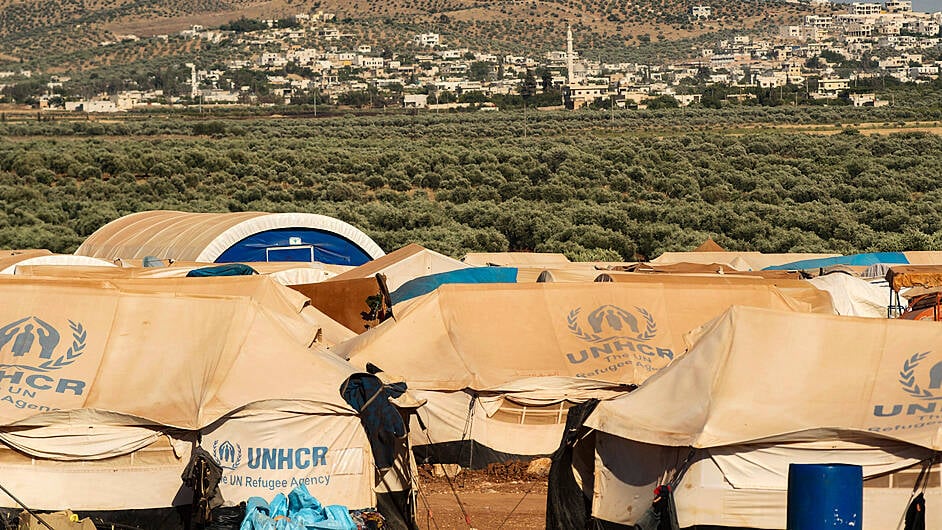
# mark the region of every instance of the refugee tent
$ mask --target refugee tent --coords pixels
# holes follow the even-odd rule
[[[459,261],[428,249],[416,244],[410,244],[382,257],[340,274],[331,280],[339,281],[362,278],[371,278],[378,274],[383,274],[388,289],[392,291],[398,289],[404,282],[423,276],[468,268],[469,266]]]
[[[0,257],[0,275],[13,275],[20,267],[36,265],[77,266],[117,268],[114,264],[108,261],[95,258],[65,254],[53,254],[47,251],[43,252],[31,252],[19,253]]]
[[[349,265],[360,265],[383,255],[383,250],[362,231],[340,220],[318,214],[245,212],[235,213],[190,213],[174,211],[149,211],[127,215],[111,222],[94,232],[81,244],[74,254],[111,260],[119,258],[137,259],[151,256],[162,259],[217,263],[283,261],[302,261]]]
[[[685,351],[684,334],[736,303],[809,312],[813,307],[786,294],[772,284],[758,281],[640,275],[636,283],[447,284],[428,294],[396,305],[396,317],[332,349],[360,368],[370,363],[404,378],[417,397],[429,400],[419,412],[427,426],[431,441],[413,429],[413,445],[434,445],[415,452],[419,455],[438,451],[443,459],[465,454],[462,464],[485,465],[490,460],[550,453],[557,446],[568,407],[591,397],[606,397],[639,384]],[[806,284],[804,289],[828,296]],[[830,306],[817,309],[833,312]]]
[[[0,306],[0,473],[3,485],[32,509],[143,513],[152,518],[146,527],[178,526],[176,507],[191,503],[191,492],[181,484],[181,474],[197,446],[209,452],[224,467],[219,487],[227,507],[253,496],[287,490],[302,482],[321,502],[359,508],[375,506],[373,454],[357,413],[341,396],[340,389],[355,371],[345,362],[317,346],[310,348],[298,341],[303,322],[268,285],[274,282],[257,277],[170,280],[99,280],[0,279],[0,295],[17,303]],[[14,500],[0,494],[0,507],[17,508]],[[256,282],[255,291],[233,284],[235,280]],[[180,282],[170,291],[167,282]]]
[[[563,254],[559,253],[506,252],[493,252],[491,253],[469,253],[464,256],[461,261],[470,266],[495,266],[531,268],[538,267],[568,266],[573,263]]]
[[[738,270],[762,270],[768,267],[794,262],[800,260],[836,257],[841,254],[815,253],[797,253],[767,254],[749,251],[724,251],[720,252],[700,251],[692,252],[666,252],[649,262],[658,265],[668,265],[677,263],[726,264]]]
[[[212,267],[216,265],[212,263],[178,262],[163,267],[117,266],[105,268],[90,267],[82,265],[54,264],[39,264],[33,267],[33,260],[28,260],[29,264],[17,266],[16,274],[23,275],[72,278],[96,278],[100,279],[117,278],[156,278],[185,277],[190,271],[201,268]],[[287,262],[253,262],[247,264],[260,274],[268,276],[282,285],[310,284],[324,281],[337,275],[331,268],[319,263]],[[87,258],[79,256],[69,256],[73,258],[88,260],[95,260],[101,263],[109,263],[95,258]]]
[[[621,524],[634,524],[651,504],[655,485],[673,485],[679,526],[706,525],[785,529],[788,463],[844,463],[864,466],[864,519],[867,528],[897,528],[912,496],[923,487],[929,507],[942,504],[936,456],[942,445],[936,409],[942,353],[942,327],[928,323],[844,317],[735,306],[704,327],[690,351],[629,395],[600,403],[584,424],[592,431],[580,434],[572,458],[595,518]],[[942,525],[942,511],[929,508],[930,527]],[[928,487],[916,480],[923,467],[933,466]]]
[[[24,266],[18,270],[17,278],[31,277],[53,279],[125,280],[125,286],[135,285],[130,280],[139,280],[143,285],[154,286],[161,285],[165,291],[191,293],[195,295],[227,293],[250,296],[268,303],[276,303],[278,311],[288,311],[298,315],[302,324],[299,332],[305,345],[316,342],[324,346],[330,346],[353,337],[356,334],[312,305],[306,296],[286,286],[281,285],[268,275],[233,277],[216,277],[213,282],[197,282],[176,273],[170,276],[152,276],[145,273],[151,269],[45,266]],[[158,272],[164,269],[154,268]],[[183,267],[183,271],[192,270]],[[159,280],[164,283],[152,283]]]

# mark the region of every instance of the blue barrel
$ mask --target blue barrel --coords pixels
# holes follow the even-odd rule
[[[788,475],[787,510],[787,530],[849,529],[862,530],[863,490],[862,466],[842,464],[790,464]]]

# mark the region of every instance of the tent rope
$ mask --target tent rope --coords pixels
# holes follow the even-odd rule
[[[498,527],[497,530],[501,530],[507,522],[530,493],[534,485],[535,484],[531,484],[531,486],[526,490],[524,494],[521,498],[513,508],[507,515]]]
[[[469,529],[473,529],[470,517],[458,494],[457,490],[452,481],[452,480],[443,464],[438,464],[441,466],[442,472],[457,503],[467,525]],[[419,424],[429,443],[429,447],[435,445],[431,438],[427,427],[421,418],[421,415],[417,412],[416,417],[418,420]],[[437,456],[435,460],[439,460]]]

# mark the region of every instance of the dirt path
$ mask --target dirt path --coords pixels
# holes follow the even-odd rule
[[[547,485],[547,477],[527,473],[527,463],[493,464],[484,470],[473,471],[463,470],[452,478],[453,492],[446,477],[433,475],[431,466],[423,466],[420,470],[420,494],[417,503],[417,520],[422,530],[468,530],[469,526],[455,497],[455,491],[470,519],[470,528],[494,530],[499,528],[512,529],[541,529],[545,527],[545,509]]]

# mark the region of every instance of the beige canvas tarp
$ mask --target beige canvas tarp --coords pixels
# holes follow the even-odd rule
[[[0,468],[5,484],[31,506],[42,509],[133,509],[167,507],[189,502],[181,490],[180,475],[197,440],[224,465],[222,492],[228,504],[305,483],[320,500],[364,507],[374,504],[372,458],[359,418],[339,394],[340,385],[353,371],[350,365],[317,346],[309,348],[302,341],[303,320],[283,287],[264,277],[144,280],[59,280],[0,278],[0,296],[17,302],[0,306]],[[288,465],[273,463],[274,455],[293,455]],[[15,507],[12,500],[0,494],[0,506]]]
[[[26,266],[40,265],[59,266],[83,266],[91,268],[117,268],[117,266],[109,261],[93,258],[68,254],[35,253],[31,252],[11,256],[7,256],[0,258],[0,274],[7,275],[15,274],[20,269]]]
[[[788,463],[849,463],[864,466],[864,517],[869,528],[895,528],[908,503],[920,466],[912,467],[938,450],[940,442],[937,404],[942,328],[932,323],[830,316],[735,306],[704,328],[690,352],[631,394],[601,403],[585,424],[598,431],[594,439],[593,515],[622,524],[633,523],[652,501],[651,488],[682,472],[676,496],[680,526],[713,525],[761,528],[785,528]],[[931,482],[926,493],[929,499],[942,500],[938,482]],[[681,463],[697,448],[688,468]],[[942,524],[942,516],[934,515],[935,524]]]
[[[89,261],[97,261],[107,263],[97,259],[78,256],[71,256],[77,263],[43,263],[28,259],[26,264],[16,266],[15,274],[22,276],[39,276],[48,277],[98,279],[147,278],[161,278],[184,277],[194,269],[219,266],[219,264],[209,263],[176,262],[168,266],[160,267],[123,266],[102,267],[85,265]],[[261,275],[269,276],[283,285],[309,284],[324,281],[337,275],[332,266],[318,263],[290,262],[246,263]],[[84,263],[77,260],[85,260]]]
[[[942,433],[936,408],[942,382],[942,328],[934,323],[830,316],[735,306],[704,328],[691,351],[627,397],[600,404],[587,421],[587,426],[627,439],[658,445],[712,447],[770,439],[813,440],[821,437],[820,431],[858,433],[893,439],[937,450],[942,449]]]
[[[840,254],[822,253],[796,253],[766,254],[758,252],[736,251],[726,251],[722,252],[666,252],[649,262],[659,265],[666,265],[678,263],[726,264],[738,270],[761,270],[767,267],[786,264],[801,260],[827,258],[840,256]]]
[[[461,261],[470,266],[491,266],[524,267],[530,268],[545,267],[550,268],[554,266],[564,267],[571,263],[567,257],[560,253],[503,252],[496,252],[492,253],[469,253],[464,256]]]
[[[435,291],[397,306],[396,318],[334,348],[337,353],[348,358],[358,367],[370,362],[391,373],[403,376],[411,388],[432,390],[497,389],[515,380],[534,377],[559,376],[593,379],[624,384],[639,384],[686,350],[683,335],[737,303],[785,310],[810,311],[810,304],[795,300],[773,285],[754,281],[664,278],[639,275],[644,279],[636,283],[540,283],[529,284],[443,285]]]
[[[279,313],[295,313],[300,317],[288,325],[303,344],[308,345],[314,341],[327,347],[354,337],[354,333],[313,306],[307,297],[291,288],[284,286],[268,275],[255,275],[230,277],[190,278],[175,275],[159,276],[160,271],[172,271],[172,267],[155,269],[158,274],[151,276],[137,274],[148,269],[137,268],[61,267],[55,266],[26,266],[17,277],[111,281],[119,281],[125,290],[139,287],[154,292],[179,293],[194,295],[225,295],[248,296],[263,304],[270,305]]]
[[[321,311],[356,334],[366,331],[369,325],[374,325],[378,322],[368,322],[363,318],[362,313],[370,313],[370,307],[367,302],[368,298],[382,296],[379,284],[375,278],[371,277],[322,282],[313,284],[291,286],[291,288],[310,299],[311,303]]]
[[[365,278],[373,278],[377,274],[383,274],[387,287],[391,293],[408,281],[423,276],[468,268],[469,265],[439,253],[427,249],[417,244],[410,244],[386,255],[349,270],[330,279],[340,281]]]
[[[302,346],[298,313],[261,277],[251,290],[227,278],[213,278],[211,282],[168,280],[152,281],[140,280],[112,281],[21,279],[0,279],[0,296],[17,303],[0,305],[0,381],[0,425],[42,424],[44,417],[56,418],[56,410],[87,409],[123,413],[131,423],[156,424],[196,430],[247,404],[268,399],[292,399],[315,403],[340,414],[350,410],[337,393],[340,384],[353,370],[337,357]],[[337,389],[309,384],[311,372],[338,383]],[[272,364],[275,351],[281,364],[296,368],[285,372],[257,369]],[[34,393],[22,407],[14,403],[25,394],[9,392],[11,385]],[[171,290],[166,281],[180,281]]]
[[[863,501],[863,520],[866,528],[897,528],[913,495],[913,486],[924,468],[921,462],[933,456],[929,449],[885,439],[824,438],[818,441],[737,445],[691,451],[687,448],[643,444],[596,431],[588,440],[594,440],[593,447],[577,447],[579,454],[594,447],[594,461],[588,467],[580,462],[584,485],[590,489],[593,517],[626,525],[634,524],[652,503],[654,487],[670,482],[682,468],[683,473],[675,487],[675,500],[679,525],[683,528],[705,525],[746,528],[786,529],[788,468],[791,463],[814,464],[841,463],[861,466],[864,478]],[[930,479],[924,492],[928,506],[942,502],[942,492],[936,479]],[[927,514],[927,528],[942,526],[942,513],[930,510]],[[931,476],[938,476],[939,467],[936,463]]]

